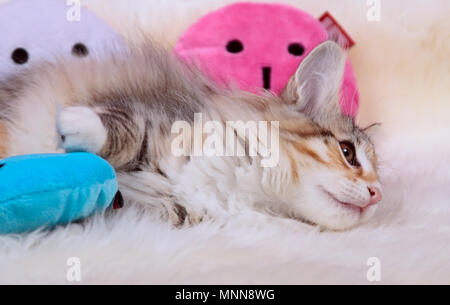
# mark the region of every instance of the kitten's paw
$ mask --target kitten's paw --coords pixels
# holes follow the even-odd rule
[[[80,151],[84,151],[93,153],[97,153],[101,150],[105,143],[107,138],[107,132],[99,116],[89,107],[68,107],[62,110],[57,120],[57,128],[62,137],[64,149],[68,152]]]

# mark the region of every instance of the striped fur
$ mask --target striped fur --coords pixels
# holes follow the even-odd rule
[[[121,189],[127,202],[139,204],[152,213],[157,213],[178,225],[193,223],[218,217],[227,217],[245,209],[301,220],[331,229],[346,229],[367,219],[375,211],[373,206],[362,214],[330,200],[328,193],[334,194],[339,201],[360,204],[367,199],[367,187],[378,183],[375,151],[368,137],[349,119],[337,113],[337,93],[327,92],[320,107],[311,104],[313,93],[305,99],[297,78],[293,79],[281,99],[268,93],[259,96],[213,85],[194,69],[188,67],[150,42],[141,47],[136,47],[126,54],[110,56],[101,61],[75,60],[32,67],[29,72],[0,84],[1,146],[5,155],[54,152],[60,148],[60,133],[64,136],[63,147],[69,150],[84,150],[96,153],[105,158],[117,169]],[[225,127],[226,121],[280,121],[280,158],[278,166],[271,168],[261,168],[258,164],[260,157],[175,157],[171,152],[171,144],[174,136],[171,132],[172,123],[182,120],[193,124],[194,113],[202,113],[204,120],[217,121]],[[350,166],[343,156],[339,143],[344,140],[354,143],[361,166],[357,168]],[[312,68],[312,60],[304,60],[309,65],[299,68],[299,74]],[[340,86],[332,83],[323,90],[334,90]],[[328,79],[326,74],[324,80],[332,82],[340,81],[337,77]]]

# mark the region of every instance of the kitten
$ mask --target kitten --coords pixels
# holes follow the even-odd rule
[[[4,155],[56,152],[61,134],[65,151],[86,151],[98,154],[108,160],[117,169],[120,188],[126,201],[142,205],[179,225],[198,222],[204,219],[234,215],[245,210],[258,211],[312,223],[328,229],[339,230],[347,229],[370,218],[381,198],[381,189],[377,174],[377,160],[374,148],[367,135],[353,123],[352,119],[341,114],[338,98],[346,58],[342,50],[333,42],[325,42],[312,51],[303,61],[280,98],[267,94],[261,96],[215,87],[200,74],[180,62],[164,51],[152,45],[134,49],[126,56],[112,56],[102,61],[73,61],[41,65],[0,85],[1,126]],[[192,156],[193,148],[189,145],[191,156],[174,156],[173,142],[177,135],[172,132],[173,123],[180,121],[186,122],[194,128],[194,116],[200,112],[204,121],[214,121],[223,126],[229,121],[279,122],[279,160],[275,167],[261,167],[262,156]],[[234,131],[239,143],[248,150],[250,134]]]

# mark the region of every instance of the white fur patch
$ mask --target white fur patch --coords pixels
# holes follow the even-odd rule
[[[68,107],[62,110],[57,120],[57,127],[59,132],[63,138],[63,145],[65,150],[69,152],[78,151],[84,151],[94,153],[99,152],[105,143],[107,138],[107,132],[100,118],[91,108],[85,107]]]

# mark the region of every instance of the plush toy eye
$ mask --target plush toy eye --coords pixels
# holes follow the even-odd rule
[[[293,55],[295,56],[299,56],[303,55],[305,50],[303,46],[301,44],[297,43],[291,43],[288,47],[288,52]]]
[[[12,52],[11,57],[14,62],[19,65],[22,65],[28,62],[29,58],[29,54],[28,53],[25,49],[21,48],[17,48]]]
[[[233,40],[229,41],[226,47],[227,51],[231,53],[238,53],[242,52],[244,48],[242,42],[238,40]]]
[[[87,47],[83,44],[82,43],[78,43],[74,45],[72,49],[72,53],[74,56],[81,57],[85,57],[87,56],[89,52]]]
[[[4,165],[6,164],[0,164],[0,170]]]
[[[359,166],[359,164],[356,158],[356,154],[354,145],[350,142],[346,141],[340,143],[340,146],[344,156],[348,163],[353,166]]]

